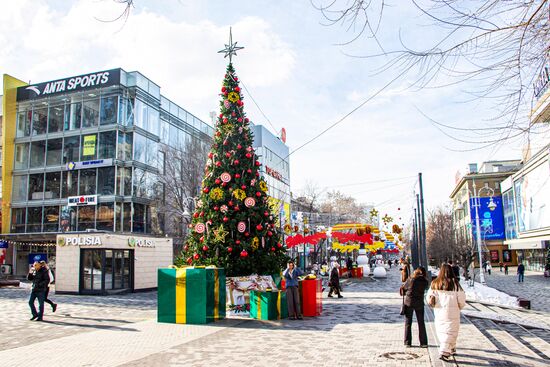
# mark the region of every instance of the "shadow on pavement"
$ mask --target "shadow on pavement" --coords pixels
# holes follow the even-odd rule
[[[480,366],[478,365],[499,366],[518,366],[533,365],[530,363],[538,363],[542,366],[543,365],[550,366],[550,361],[507,351],[497,350],[489,350],[466,348],[458,348],[458,353],[455,357],[456,363],[461,366],[464,365]],[[521,361],[515,362],[506,359],[505,357],[511,357],[516,358]],[[464,351],[471,351],[477,353],[474,355],[465,355]],[[484,360],[487,363],[479,363]],[[481,355],[478,353],[484,353]]]
[[[41,322],[48,324],[56,325],[61,326],[71,326],[85,328],[99,329],[103,330],[124,331],[128,331],[139,332],[139,330],[134,328],[130,328],[122,327],[111,325],[87,324],[74,323],[62,321],[44,320]]]

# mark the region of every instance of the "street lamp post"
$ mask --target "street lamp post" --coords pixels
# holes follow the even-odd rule
[[[478,251],[480,271],[480,280],[481,284],[486,284],[485,279],[484,273],[482,267],[483,256],[482,256],[481,233],[479,213],[479,210],[478,210],[481,205],[481,198],[478,196],[483,189],[490,191],[490,201],[488,205],[489,210],[493,211],[497,207],[493,200],[494,190],[489,187],[483,187],[478,191],[476,191],[476,187],[475,180],[473,180],[473,195],[475,212],[476,228],[476,239]]]

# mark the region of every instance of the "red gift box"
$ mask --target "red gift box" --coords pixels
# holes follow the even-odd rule
[[[322,283],[321,279],[314,279],[310,280],[303,280],[299,282],[300,297],[301,305],[302,312],[303,316],[312,317],[321,315],[322,309]]]
[[[352,277],[355,278],[362,278],[363,276],[363,269],[362,267],[352,268]]]

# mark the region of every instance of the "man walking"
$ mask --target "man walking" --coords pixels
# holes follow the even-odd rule
[[[506,264],[505,263],[504,268],[505,275],[508,275],[508,264]]]
[[[351,256],[348,256],[346,264],[348,273],[348,278],[352,278],[352,272],[353,262],[351,258]]]
[[[339,273],[338,271],[339,265],[338,263],[334,263],[334,265],[330,273],[329,284],[329,292],[328,297],[333,298],[332,293],[335,292],[339,299],[344,297],[340,294]]]
[[[49,285],[49,277],[47,269],[37,262],[35,262],[32,267],[27,276],[27,279],[33,282],[32,285],[32,289],[29,301],[29,305],[32,313],[32,317],[30,320],[42,321],[43,317],[44,309],[44,303],[46,295],[46,290]],[[39,311],[37,312],[35,305],[35,300],[38,299],[39,305]]]
[[[518,282],[524,282],[524,276],[525,268],[523,264],[521,262],[518,266],[517,270],[518,278]]]

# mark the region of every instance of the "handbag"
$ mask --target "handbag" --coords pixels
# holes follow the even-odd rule
[[[429,307],[434,308],[436,304],[436,302],[437,300],[435,295],[433,294],[432,294],[428,296],[427,302]]]
[[[405,311],[407,306],[404,303],[404,296],[402,299],[402,305],[400,311],[400,315],[405,315]]]

